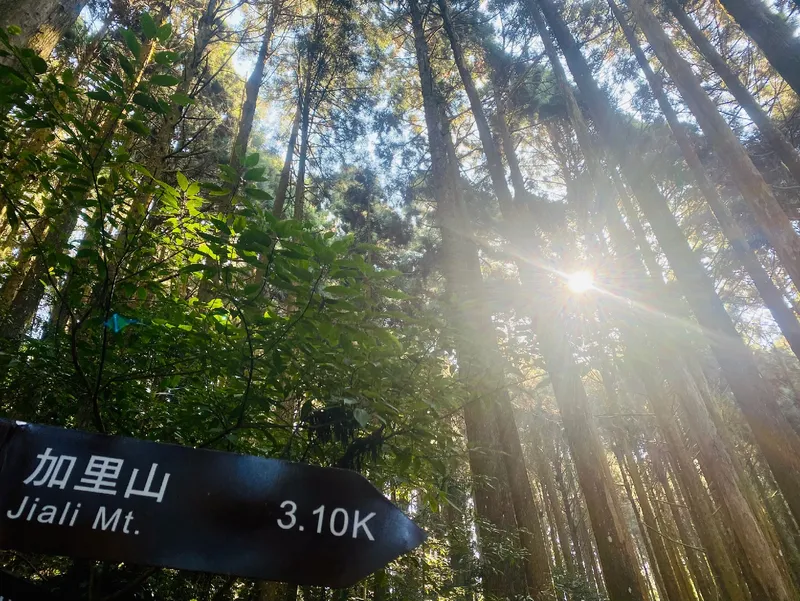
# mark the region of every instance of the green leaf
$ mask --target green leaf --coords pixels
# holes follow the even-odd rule
[[[190,105],[195,103],[195,100],[186,94],[181,92],[175,92],[171,97],[172,102],[180,106],[185,106]]]
[[[371,416],[367,411],[359,407],[353,410],[353,416],[362,428],[366,428],[370,421]]]
[[[249,197],[260,200],[272,200],[273,196],[269,192],[253,187],[246,187],[245,190],[245,194]]]
[[[171,23],[166,23],[161,26],[158,29],[157,35],[158,39],[162,44],[166,42],[170,37],[172,33],[172,27]]]
[[[22,31],[20,27],[16,25],[12,25],[8,26],[7,31],[9,35],[14,36],[21,35]]]
[[[141,54],[141,44],[138,39],[134,32],[127,29],[122,29],[120,32],[124,40],[126,45],[134,57],[138,60]]]
[[[335,285],[331,285],[324,288],[325,293],[337,296],[355,296],[359,294],[360,290],[355,288]]]
[[[128,78],[131,79],[135,76],[135,71],[133,66],[130,61],[126,57],[121,54],[118,54],[118,61],[121,67]]]
[[[27,128],[34,129],[49,129],[53,127],[53,123],[48,119],[32,119],[24,122]]]
[[[180,56],[179,53],[172,51],[159,51],[154,56],[154,60],[159,64],[166,66],[170,66],[179,60]]]
[[[143,12],[140,18],[140,22],[142,29],[143,33],[146,38],[151,40],[156,38],[158,34],[158,28],[155,22],[150,14],[146,12]]]
[[[189,182],[185,175],[180,172],[176,172],[176,179],[179,186],[182,191],[186,191],[189,185]]]
[[[221,178],[225,181],[232,183],[236,183],[238,179],[238,175],[234,169],[229,165],[220,164],[219,167],[222,173]]]
[[[259,153],[252,153],[245,159],[244,166],[247,168],[253,167],[258,164],[259,158]]]
[[[265,171],[266,167],[254,167],[246,171],[244,175],[244,179],[248,181],[263,181],[263,175]]]
[[[205,270],[208,267],[202,263],[195,263],[193,264],[187,265],[181,268],[179,272],[183,274],[188,273],[193,273]]]
[[[123,123],[126,128],[132,131],[143,136],[149,136],[151,132],[149,128],[145,124],[140,121],[136,120],[127,120]]]
[[[181,81],[179,78],[172,75],[164,74],[157,74],[150,79],[150,83],[157,86],[167,87],[171,87],[177,85]]]
[[[401,300],[406,300],[412,298],[411,296],[399,290],[387,289],[383,289],[382,293],[385,297]]]
[[[137,92],[133,97],[133,102],[138,105],[148,109],[159,114],[163,114],[163,111],[157,101],[151,96],[147,94],[141,92]]]
[[[100,89],[87,92],[87,96],[91,99],[100,101],[105,102],[114,102],[113,96],[108,92],[104,90]]]
[[[36,74],[42,74],[46,72],[48,67],[46,61],[42,58],[38,56],[34,56],[29,59],[31,64]]]

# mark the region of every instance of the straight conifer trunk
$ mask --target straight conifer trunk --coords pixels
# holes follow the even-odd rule
[[[800,39],[794,33],[788,22],[778,15],[772,12],[762,0],[720,0],[721,4],[747,34],[757,44],[773,67],[794,90],[800,96]]]
[[[668,99],[663,87],[663,82],[651,67],[633,31],[619,7],[614,0],[609,0],[609,4],[646,78],[700,191],[717,219],[737,258],[751,277],[765,304],[771,313],[796,356],[800,359],[800,325],[796,316],[785,303],[783,295],[773,282],[750,247],[743,232],[723,203],[716,187],[709,179],[689,137]]]
[[[559,324],[559,316],[534,301],[531,305],[534,327],[559,406],[567,437],[576,465],[579,480],[586,499],[608,588],[619,599],[641,599],[644,589],[632,538],[622,517],[614,484],[597,431],[590,414],[589,402],[568,343]],[[492,137],[488,122],[470,73],[464,61],[461,45],[450,18],[447,0],[439,0],[444,26],[477,124],[483,150],[490,168],[490,174],[510,241],[526,256],[536,256],[538,250],[532,247],[521,225],[527,221],[521,214],[524,209],[513,206],[500,155]],[[540,272],[526,261],[517,261],[520,277],[531,298],[535,298],[537,291],[548,285]],[[512,479],[519,471],[510,472]],[[512,411],[509,406],[502,411]]]
[[[273,0],[268,17],[265,29],[253,69],[245,85],[245,98],[242,106],[236,139],[233,145],[230,160],[231,167],[238,172],[241,167],[241,162],[245,158],[252,130],[260,89],[264,79],[265,70],[277,18],[282,4],[281,0]]]
[[[600,202],[604,205],[607,216],[607,224],[620,257],[633,258],[636,253],[634,240],[623,224],[598,160],[587,128],[571,90],[568,85],[549,36],[543,35],[543,41],[547,52],[550,57],[557,80],[567,101],[568,113],[573,123],[596,186],[602,191]],[[636,353],[648,347],[648,342],[642,339],[638,328],[632,328],[623,315],[619,320],[623,327],[624,333],[623,337],[630,346],[631,354],[636,365],[635,372],[645,384],[650,399],[657,399],[653,402],[655,414],[661,423],[662,429],[671,430],[675,427],[671,423],[672,416],[662,398],[661,386],[657,384],[648,361],[641,361]],[[731,599],[740,599],[741,589],[723,545],[711,530],[706,529],[704,533],[722,580]],[[634,274],[641,270],[634,261],[627,260],[627,270]],[[533,15],[539,29],[545,32],[545,26],[537,12]],[[625,199],[625,187],[618,182],[621,198]],[[651,269],[657,277],[660,272],[657,263]],[[675,383],[682,389],[685,385],[679,378]],[[630,220],[635,227],[636,219],[632,212]],[[710,517],[710,509],[704,513]],[[676,450],[677,455],[680,456],[680,450]],[[673,436],[673,440],[679,437]]]
[[[600,90],[584,57],[551,0],[537,0],[562,49],[599,132],[618,162],[672,267],[696,318],[704,328],[712,350],[750,427],[796,516],[800,514],[800,440],[791,428],[776,401],[777,395],[772,386],[762,378],[751,352],[742,341],[705,271],[694,255],[667,204],[640,158],[634,153],[629,152],[622,136],[625,131],[607,99]]]
[[[800,291],[800,239],[783,209],[773,195],[771,189],[750,159],[741,143],[705,91],[689,65],[679,54],[648,6],[640,0],[625,0],[659,60],[675,83],[704,133],[713,144],[719,157],[726,166],[731,178],[752,210],[754,216],[780,258],[784,269]]]
[[[280,175],[273,206],[273,214],[280,219],[283,215],[287,192],[290,180],[295,148],[299,132],[302,113],[302,92],[299,97],[287,145],[284,162]]]
[[[416,0],[410,0],[409,5],[430,150],[433,189],[437,207],[437,216],[442,232],[443,270],[447,284],[447,295],[457,336],[457,353],[459,360],[459,374],[470,383],[469,390],[475,395],[465,406],[464,413],[478,516],[500,532],[515,532],[517,527],[513,509],[507,501],[506,493],[509,489],[508,474],[499,456],[498,430],[492,405],[497,402],[498,390],[505,397],[504,374],[498,362],[493,330],[488,314],[473,296],[483,285],[477,248],[469,235],[470,225],[460,197],[456,159],[450,138],[450,127],[435,88],[421,10]],[[486,598],[507,598],[525,593],[525,574],[517,565],[499,564],[497,559],[487,554],[483,582]],[[479,540],[489,541],[488,529],[478,528]]]
[[[665,0],[665,4],[669,9],[689,36],[703,57],[722,79],[728,90],[758,128],[797,183],[800,183],[800,154],[797,150],[769,117],[727,62],[684,9],[679,0]]]
[[[530,595],[535,599],[543,598],[553,590],[549,563],[544,552],[544,535],[524,458],[510,399],[505,392],[495,407],[501,443],[504,447],[506,467],[510,478],[511,493],[514,504],[517,522],[520,529],[520,542],[527,555],[525,562],[526,578]],[[460,41],[453,25],[447,0],[438,0],[444,27],[476,121],[482,146],[490,168],[493,186],[500,201],[502,215],[507,219],[511,210],[512,198],[506,182],[501,156],[493,140],[488,121],[470,73],[465,63]]]
[[[719,597],[719,593],[715,585],[703,552],[698,550],[688,524],[680,510],[679,503],[676,498],[667,473],[667,468],[662,456],[662,451],[654,445],[648,445],[648,452],[651,458],[655,475],[661,485],[678,531],[680,539],[685,546],[688,565],[693,578],[696,583],[704,601],[716,601]]]
[[[303,107],[301,119],[300,133],[301,139],[298,160],[298,169],[295,187],[294,210],[293,218],[298,221],[302,221],[304,216],[305,198],[305,186],[306,168],[309,143],[310,115],[310,96],[308,88],[304,96]]]

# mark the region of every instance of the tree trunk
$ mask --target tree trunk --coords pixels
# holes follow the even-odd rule
[[[284,162],[280,175],[273,205],[273,213],[276,217],[281,218],[283,214],[287,192],[290,180],[292,166],[295,148],[299,132],[303,106],[302,93],[300,93],[287,145]]]
[[[665,541],[661,533],[656,515],[644,486],[638,465],[631,453],[627,451],[623,458],[623,465],[630,476],[642,514],[642,519],[645,530],[643,535],[648,537],[654,553],[656,562],[662,577],[666,599],[670,600],[686,598],[681,589],[678,577],[673,568]]]
[[[753,512],[743,491],[743,484],[727,450],[727,446],[720,433],[704,406],[697,402],[700,392],[690,391],[689,395],[679,395],[682,406],[688,417],[688,422],[700,450],[702,467],[705,474],[717,489],[722,502],[726,507],[730,516],[730,525],[744,552],[754,577],[771,599],[787,601],[791,598],[791,585],[785,580],[778,564],[775,560],[772,546]]]
[[[234,171],[239,172],[242,162],[246,156],[256,110],[260,89],[263,82],[267,59],[270,53],[270,48],[277,16],[282,4],[281,0],[272,0],[272,3],[256,60],[251,73],[245,85],[245,98],[242,105],[237,134],[231,151],[230,164]]]
[[[300,129],[301,140],[299,150],[297,175],[295,188],[294,209],[293,219],[303,221],[305,202],[305,184],[307,157],[309,145],[310,113],[310,106],[311,102],[310,93],[310,87],[306,85],[306,90],[303,96],[303,105]]]
[[[634,496],[623,455],[619,447],[615,446],[614,450],[623,484],[630,506],[636,520],[640,536],[640,553],[643,557],[642,564],[649,564],[648,580],[652,579],[649,587],[651,599],[663,600],[667,597],[665,580],[660,568],[660,563],[654,550],[651,533],[646,527],[639,507]],[[667,578],[671,576],[671,568],[666,571]],[[653,583],[658,592],[657,596],[653,588]],[[641,549],[642,542],[645,548],[643,552]]]
[[[796,588],[800,582],[800,555],[792,535],[792,525],[784,522],[785,517],[791,522],[791,516],[779,516],[779,510],[775,506],[775,497],[767,491],[765,486],[757,472],[756,467],[751,457],[747,456],[746,461],[749,474],[758,495],[758,503],[766,512],[780,542],[781,552],[785,557]]]
[[[666,5],[692,40],[702,55],[722,79],[728,90],[758,128],[764,137],[771,145],[776,154],[789,171],[796,182],[800,184],[800,153],[773,122],[750,92],[745,86],[730,66],[683,8],[678,0],[665,0]]]
[[[600,439],[593,421],[587,396],[576,370],[570,347],[565,338],[552,331],[540,334],[538,338],[560,409],[562,420],[582,491],[585,498],[603,571],[603,576],[610,598],[614,600],[642,600],[646,594],[632,539],[622,516],[614,484]],[[552,322],[552,315],[543,314],[539,317],[542,322]],[[544,329],[540,323],[539,332]]]
[[[535,302],[532,306],[536,333],[549,372],[564,424],[590,514],[607,585],[613,596],[620,599],[641,599],[644,589],[631,537],[622,518],[613,482],[597,431],[591,419],[587,397],[568,344],[561,328],[557,327],[558,317]],[[520,249],[535,253],[517,217],[520,209],[514,210],[502,163],[470,72],[465,63],[460,44],[449,15],[447,0],[439,0],[444,26],[475,117],[493,185],[511,241]],[[528,499],[519,499],[528,510],[530,523],[536,518],[523,460],[520,455],[518,463],[509,470],[512,486],[523,478]],[[541,286],[547,286],[539,270],[531,268],[528,262],[518,262],[520,277],[534,298]],[[518,437],[510,405],[504,400],[500,405],[501,440]],[[542,576],[531,594],[536,598],[551,586]],[[541,555],[541,543],[538,552],[532,540],[525,547]],[[539,558],[536,563],[540,566],[546,565],[546,558]],[[534,566],[527,574],[537,575]],[[516,455],[517,449],[512,447],[510,455]]]
[[[668,99],[661,80],[652,69],[638,42],[632,29],[614,0],[609,0],[609,4],[640,66],[665,117],[676,141],[700,191],[717,219],[736,256],[745,268],[796,356],[800,357],[800,325],[796,316],[786,304],[783,295],[775,285],[755,254],[750,248],[744,234],[722,202],[716,187],[708,178],[704,168],[685,129]]]
[[[552,470],[546,459],[539,432],[532,426],[531,431],[531,445],[535,460],[537,473],[545,496],[551,509],[553,521],[552,526],[556,531],[561,554],[564,560],[565,571],[569,577],[575,576],[575,563],[570,546],[570,538],[567,531],[566,522],[561,504],[558,499]]]
[[[656,477],[661,484],[678,530],[680,539],[686,547],[687,558],[690,570],[704,601],[718,601],[719,593],[715,585],[704,555],[696,549],[695,539],[690,533],[690,527],[686,522],[682,514],[667,474],[667,468],[662,456],[660,449],[656,449],[654,445],[649,445],[648,452],[652,459]]]
[[[409,4],[428,135],[434,196],[437,204],[437,218],[442,230],[442,267],[447,284],[446,294],[457,336],[456,349],[459,362],[459,375],[469,383],[468,389],[475,395],[465,406],[464,413],[478,516],[500,532],[515,532],[516,526],[514,514],[505,494],[509,487],[508,476],[504,464],[499,458],[500,449],[493,407],[500,392],[500,402],[507,402],[503,371],[498,360],[493,328],[489,314],[474,296],[483,286],[477,250],[469,234],[471,228],[460,195],[458,183],[458,167],[450,136],[450,128],[434,83],[422,13],[416,0],[411,0]],[[485,566],[483,584],[486,598],[505,598],[525,592],[525,576],[523,571],[491,555],[487,544],[483,558]],[[479,540],[488,538],[488,528],[478,528]]]
[[[21,28],[22,32],[19,36],[12,38],[12,42],[21,46],[27,46],[31,48],[44,58],[49,57],[62,35],[73,26],[83,8],[87,4],[87,0],[0,0],[0,27],[7,27],[14,24]]]
[[[0,328],[0,337],[19,339],[38,309],[45,291],[44,279],[49,271],[45,253],[52,250],[62,251],[76,226],[82,207],[76,204],[64,207],[49,228],[40,248],[35,249],[36,256],[31,262],[30,266],[15,295],[5,319]],[[102,167],[106,154],[119,124],[120,114],[112,113],[106,119],[99,130],[89,154],[91,160],[83,174],[89,180],[95,180]],[[141,55],[136,74],[126,86],[128,103],[136,90],[153,55],[154,45],[149,45]],[[86,189],[87,198],[91,192]]]
[[[773,67],[794,90],[800,96],[800,39],[795,34],[790,24],[782,17],[772,12],[765,3],[760,0],[720,0],[721,4],[747,34],[759,47]]]
[[[6,310],[11,304],[24,279],[25,275],[34,259],[30,256],[35,252],[37,245],[41,243],[51,219],[41,215],[36,221],[28,235],[19,246],[17,263],[7,277],[0,288],[0,311]]]
[[[640,0],[625,0],[659,60],[675,83],[704,133],[713,144],[719,157],[727,167],[731,178],[750,207],[756,220],[781,259],[784,269],[800,291],[800,239],[786,214],[773,195],[771,189],[750,159],[740,142],[705,91],[689,65],[679,54],[648,6]]]
[[[671,404],[649,373],[642,371],[641,367],[631,366],[629,370],[635,381],[641,381],[644,386],[643,395],[649,398],[651,407],[667,444],[674,471],[685,495],[692,519],[721,589],[729,601],[744,601],[748,598],[740,575],[734,564],[720,532],[709,497],[685,445],[674,418]]]
[[[695,600],[699,599],[697,590],[687,569],[683,556],[683,548],[677,536],[676,529],[669,515],[665,513],[664,507],[658,498],[656,489],[651,480],[647,485],[647,491],[650,496],[650,502],[653,509],[656,522],[659,526],[658,534],[663,540],[672,565],[673,572],[678,580],[679,587],[682,593],[682,598],[689,600]],[[645,477],[646,472],[640,470],[641,474]]]
[[[776,400],[776,391],[762,378],[751,352],[741,339],[716,292],[707,274],[694,255],[667,204],[638,155],[629,152],[622,138],[625,128],[619,121],[608,100],[599,89],[581,52],[551,0],[538,0],[556,36],[598,128],[618,161],[678,279],[696,317],[705,330],[712,350],[750,427],[796,516],[800,514],[800,441],[781,412]]]

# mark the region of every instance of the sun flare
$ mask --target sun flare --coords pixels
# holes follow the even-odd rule
[[[593,275],[591,271],[581,270],[570,274],[567,278],[567,285],[570,291],[577,294],[583,293],[593,288]]]

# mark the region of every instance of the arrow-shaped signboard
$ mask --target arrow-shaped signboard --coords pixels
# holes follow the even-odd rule
[[[425,533],[357,472],[274,460],[0,420],[0,548],[219,573],[268,580],[337,587],[350,586],[423,542]]]

